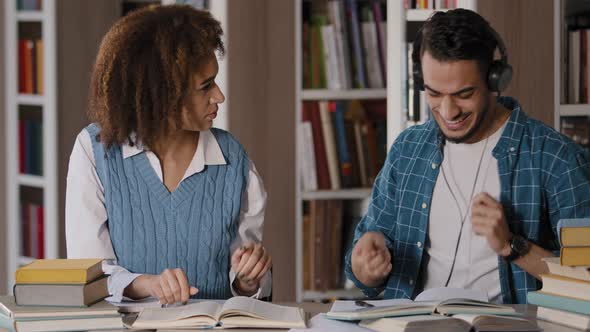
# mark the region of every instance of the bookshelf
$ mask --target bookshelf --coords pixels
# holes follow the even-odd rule
[[[555,103],[554,128],[569,136],[582,145],[589,146],[590,134],[590,100],[588,96],[590,74],[588,70],[590,55],[590,45],[586,44],[590,40],[587,36],[585,42],[581,41],[583,34],[590,35],[590,4],[580,0],[569,0],[563,1],[553,0],[554,20],[554,97]],[[576,60],[572,55],[573,44],[577,44],[575,50],[580,52]],[[580,73],[580,77],[575,78],[571,75],[574,71]],[[574,91],[573,85],[577,85],[576,91]],[[577,36],[571,36],[575,32]]]
[[[310,77],[304,78],[305,63],[313,51],[303,49],[303,41],[309,39],[310,24],[304,16],[307,12],[304,6],[311,6],[307,0],[296,0],[295,5],[295,75],[296,79],[295,104],[295,122],[297,127],[305,121],[303,114],[306,103],[315,102],[345,102],[353,100],[370,101],[382,101],[386,106],[385,142],[383,149],[385,153],[399,133],[408,126],[405,86],[403,82],[407,77],[406,51],[408,30],[414,29],[434,13],[436,9],[405,9],[404,1],[390,0],[379,1],[383,9],[383,17],[387,23],[386,32],[383,37],[386,45],[386,88],[351,88],[343,84],[339,86],[343,89],[309,88]],[[355,298],[362,297],[362,293],[347,282],[341,280],[340,287],[332,288],[309,286],[309,263],[305,256],[316,256],[309,253],[309,227],[309,211],[314,202],[323,202],[338,201],[342,203],[339,217],[351,210],[358,220],[366,210],[371,192],[371,182],[364,186],[347,187],[336,189],[304,190],[305,164],[304,149],[311,147],[302,141],[303,131],[296,129],[296,169],[295,173],[296,249],[296,301],[327,301],[340,298]],[[458,2],[457,6],[475,10],[476,0]],[[344,220],[341,227],[351,229],[355,225],[345,224],[353,222],[354,218]],[[359,0],[358,4],[373,4],[374,2]],[[341,248],[341,256],[344,256],[346,248]],[[303,21],[309,24],[305,28]],[[335,17],[334,13],[327,17]]]
[[[41,256],[46,258],[65,257],[64,221],[65,189],[69,158],[76,136],[87,123],[86,111],[89,77],[100,41],[110,26],[121,14],[120,1],[108,2],[85,0],[71,2],[50,0],[39,1],[43,5],[35,10],[17,8],[17,3],[25,2],[12,0],[3,2],[4,29],[3,34],[6,46],[3,50],[6,74],[4,78],[5,97],[3,110],[5,118],[6,180],[5,192],[6,202],[6,235],[7,249],[5,254],[7,265],[6,289],[11,292],[16,268]],[[24,39],[43,40],[41,47],[34,43],[30,61],[23,57],[19,41]],[[35,70],[20,72],[29,61]],[[32,82],[25,86],[20,85],[23,77]]]
[[[7,235],[8,289],[12,289],[15,269],[37,257],[54,258],[59,254],[57,179],[57,165],[54,161],[57,150],[57,90],[51,79],[56,77],[56,42],[55,2],[50,0],[45,0],[40,8],[17,9],[17,1],[6,1],[4,10],[5,20],[5,58],[6,78],[5,105],[6,159]],[[19,47],[19,40],[30,39],[36,53],[24,55]],[[28,71],[24,77],[20,69],[25,56],[31,56],[34,67],[33,72]],[[34,89],[23,89],[21,82],[24,78],[35,81]],[[32,153],[30,150],[31,144],[42,142]],[[37,48],[36,40],[42,40],[41,49]],[[29,143],[33,136],[38,140],[33,143]],[[29,236],[25,239],[23,228]]]

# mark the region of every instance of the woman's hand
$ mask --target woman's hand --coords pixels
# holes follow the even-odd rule
[[[247,244],[236,250],[233,254],[231,260],[232,269],[236,272],[236,278],[234,281],[234,288],[241,294],[239,295],[250,296],[254,294],[260,286],[260,281],[267,271],[269,271],[272,266],[272,260],[266,249],[259,243],[255,244]]]
[[[172,304],[177,302],[184,303],[188,302],[189,297],[197,293],[198,289],[189,285],[187,277],[184,271],[179,268],[174,269],[165,269],[160,275],[151,275],[147,274],[137,277],[125,290],[124,295],[131,298],[136,299],[152,296],[158,298],[161,304]]]

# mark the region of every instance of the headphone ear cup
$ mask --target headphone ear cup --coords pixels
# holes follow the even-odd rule
[[[508,86],[511,80],[513,71],[510,65],[500,60],[496,60],[492,62],[489,70],[487,79],[488,89],[491,91],[499,93],[505,90]]]

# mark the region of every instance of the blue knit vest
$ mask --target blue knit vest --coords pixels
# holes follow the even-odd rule
[[[218,142],[227,164],[223,165],[206,165],[204,170],[183,180],[174,192],[170,193],[153,169],[144,152],[131,157],[123,158],[121,146],[116,144],[106,150],[97,138],[101,130],[94,123],[85,128],[90,133],[97,172],[104,189],[109,231],[118,264],[132,272],[146,274],[160,274],[165,268],[182,268],[186,273],[190,285],[199,288],[196,298],[225,299],[232,296],[229,281],[230,258],[229,247],[237,235],[242,194],[246,187],[250,164],[245,149],[228,133],[219,129],[210,129]]]

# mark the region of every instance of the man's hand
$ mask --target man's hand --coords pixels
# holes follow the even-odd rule
[[[255,244],[251,243],[245,245],[238,249],[232,254],[231,261],[232,268],[236,273],[236,278],[234,281],[234,287],[241,295],[250,296],[254,294],[260,286],[260,282],[263,276],[269,271],[272,266],[272,260],[269,254],[262,244],[259,243]]]
[[[173,304],[177,302],[184,303],[188,302],[189,297],[197,293],[198,289],[189,285],[187,277],[184,271],[179,268],[174,269],[167,269],[158,275],[151,275],[147,274],[137,277],[125,290],[125,295],[136,299],[151,296],[158,298],[161,304]]]
[[[472,229],[476,235],[480,235],[485,237],[491,249],[499,255],[505,257],[511,253],[510,243],[512,236],[505,217],[502,205],[487,193],[478,193],[473,200],[471,210],[471,217]]]
[[[392,268],[391,256],[386,244],[385,239],[383,234],[378,232],[367,232],[360,238],[353,249],[351,259],[352,271],[356,278],[367,287],[377,287],[383,284],[385,280],[388,276]]]

